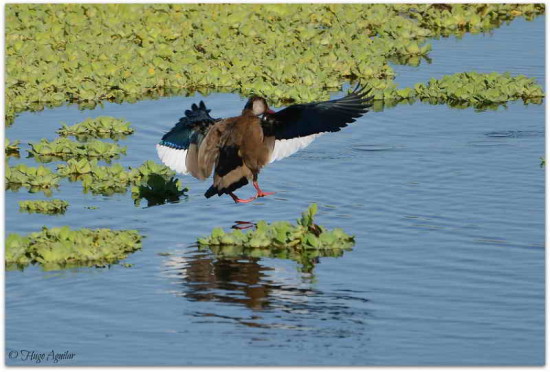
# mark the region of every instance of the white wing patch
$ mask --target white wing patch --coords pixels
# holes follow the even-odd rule
[[[293,138],[294,139],[276,140],[275,142],[274,149],[271,155],[270,163],[287,157],[306,147],[312,143],[314,139],[323,134],[324,133],[317,133],[309,136]]]
[[[162,162],[171,169],[179,173],[184,175],[189,173],[186,168],[186,160],[187,150],[171,148],[163,145],[157,144],[156,146],[158,155]]]

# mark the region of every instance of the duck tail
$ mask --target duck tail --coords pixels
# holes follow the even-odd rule
[[[205,192],[204,196],[207,198],[209,198],[215,195],[216,194],[218,194],[218,189],[213,185]]]
[[[238,181],[234,182],[226,187],[220,186],[221,188],[216,187],[218,186],[213,185],[205,192],[204,197],[209,198],[215,195],[221,196],[221,195],[225,194],[229,194],[241,187],[247,185],[249,181],[246,177],[241,177]]]

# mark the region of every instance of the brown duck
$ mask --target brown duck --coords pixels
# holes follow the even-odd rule
[[[272,111],[268,106],[265,99],[256,96],[249,99],[240,116],[223,119],[213,119],[202,100],[199,105],[194,104],[171,130],[164,135],[157,147],[158,154],[163,163],[178,173],[191,175],[200,180],[208,178],[214,170],[213,184],[205,193],[206,197],[227,194],[231,196],[236,203],[245,203],[274,193],[262,191],[258,183],[258,175],[263,167],[269,163],[289,156],[308,145],[318,136],[327,132],[336,132],[367,112],[372,103],[372,96],[368,96],[369,90],[362,89],[358,86],[353,92],[342,98],[329,101],[292,105],[278,112]],[[247,184],[251,179],[257,192],[255,196],[248,199],[240,199],[234,194],[235,190]]]

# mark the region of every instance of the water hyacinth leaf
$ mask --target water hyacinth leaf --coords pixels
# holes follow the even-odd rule
[[[5,152],[6,156],[14,156],[18,157],[19,156],[20,146],[19,148],[20,141],[18,140],[12,142],[7,138],[5,138]]]
[[[287,258],[299,262],[304,270],[312,269],[312,261],[319,257],[337,257],[342,255],[344,251],[352,249],[355,243],[353,236],[348,235],[340,229],[329,230],[314,223],[314,217],[317,212],[317,204],[312,204],[302,215],[295,226],[287,221],[278,221],[270,224],[265,221],[259,221],[255,224],[255,228],[244,233],[240,230],[235,230],[231,232],[226,232],[220,228],[214,228],[209,236],[197,238],[197,242],[202,249],[208,248],[217,255],[228,257],[246,256],[251,257],[270,257]]]
[[[242,95],[257,91],[270,98],[272,104],[322,100],[354,78],[370,78],[393,79],[393,72],[387,61],[393,55],[426,55],[430,50],[425,38],[491,30],[516,17],[532,18],[544,12],[544,4],[335,4],[329,7],[324,4],[7,4],[6,9],[6,122],[10,123],[18,113],[27,110],[37,110],[70,102],[92,108],[101,101],[130,102],[149,97],[200,92],[234,91]],[[296,66],[307,66],[308,73],[298,74]],[[248,53],[252,45],[256,53]]]
[[[131,253],[141,248],[141,235],[135,230],[86,229],[72,230],[66,226],[59,228],[51,228],[44,227],[41,232],[32,233],[27,236],[22,236],[18,234],[10,234],[6,242],[6,248],[5,263],[8,270],[23,268],[30,264],[41,265],[44,270],[56,270],[73,267],[90,266],[103,266],[115,263],[125,258]]]
[[[87,143],[81,143],[72,141],[66,138],[57,138],[51,142],[44,138],[39,142],[29,143],[31,149],[27,151],[39,161],[45,162],[55,160],[65,160],[73,158],[94,158],[106,160],[117,158],[126,153],[126,147],[122,147],[114,143],[110,143],[94,140]]]
[[[30,213],[55,214],[64,214],[69,204],[69,203],[63,200],[55,199],[53,200],[46,200],[20,201],[19,204],[20,210]]]
[[[125,167],[117,163],[110,166],[99,166],[97,160],[88,160],[84,158],[79,160],[69,159],[66,164],[59,164],[57,167],[59,176],[70,178],[72,181],[81,180],[85,192],[103,195],[112,195],[116,193],[124,193],[131,187],[131,195],[135,205],[139,207],[141,199],[147,199],[148,206],[159,205],[168,202],[177,202],[189,190],[181,185],[180,180],[174,178],[175,172],[164,165],[148,160],[137,168]]]
[[[471,105],[475,107],[482,107],[497,103],[504,103],[513,100],[520,99],[527,101],[530,97],[530,93],[538,97],[543,97],[544,93],[541,88],[534,80],[521,75],[513,76],[508,73],[492,73],[486,74],[474,72],[466,72],[445,76],[440,79],[432,79],[426,84],[415,84],[416,97],[422,100],[433,101],[435,103],[443,103]]]
[[[31,192],[42,191],[47,192],[47,191],[58,187],[59,181],[59,176],[51,171],[49,168],[43,166],[35,167],[29,167],[24,164],[19,164],[12,167],[6,167],[5,178],[7,188],[16,190],[20,187],[27,187]]]
[[[146,181],[132,188],[132,197],[136,206],[139,206],[141,199],[146,199],[149,207],[151,206],[164,204],[167,202],[176,202],[180,200],[180,197],[184,195],[188,188],[182,188],[180,181],[174,178],[167,179],[161,175],[153,173],[147,177]]]

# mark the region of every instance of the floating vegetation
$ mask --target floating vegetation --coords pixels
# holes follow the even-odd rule
[[[374,82],[372,86],[375,100],[373,110],[377,111],[394,106],[402,101],[410,103],[420,100],[436,104],[448,104],[453,107],[460,108],[474,107],[479,108],[495,108],[509,101],[521,99],[526,103],[541,103],[544,96],[543,88],[536,83],[535,79],[522,75],[512,76],[508,73],[488,73],[465,72],[444,76],[440,79],[431,79],[426,84],[418,83],[413,88],[407,87],[400,90],[393,81],[381,80]]]
[[[79,160],[73,159],[69,159],[66,164],[61,164],[57,165],[58,174],[63,177],[67,177],[72,181],[82,181],[84,192],[109,196],[115,193],[125,193],[131,180],[128,169],[120,164],[114,164],[111,166],[101,166],[97,165],[97,160],[89,160],[84,158]]]
[[[181,181],[174,178],[175,172],[165,166],[149,160],[136,168],[126,168],[119,164],[115,164],[111,166],[97,166],[97,160],[79,159],[69,159],[66,164],[59,164],[57,168],[58,174],[64,177],[69,177],[71,181],[81,180],[85,191],[93,194],[108,195],[126,192],[128,187],[132,185],[132,197],[138,207],[141,199],[146,198],[149,206],[177,201],[188,189],[181,186]]]
[[[34,200],[20,201],[19,203],[20,211],[23,211],[31,213],[54,214],[64,214],[69,204],[67,201],[56,199],[51,200]]]
[[[347,234],[341,229],[329,230],[314,223],[314,217],[317,211],[317,204],[312,204],[302,215],[295,226],[286,220],[269,224],[264,221],[260,221],[256,224],[256,228],[245,233],[241,230],[235,230],[229,233],[224,232],[222,228],[214,228],[210,236],[197,239],[199,247],[208,246],[214,254],[226,257],[244,256],[255,257],[272,257],[292,259],[302,264],[306,271],[312,268],[312,265],[317,258],[330,256],[335,257],[341,256],[347,250],[351,250],[355,243],[354,237]]]
[[[391,83],[395,75],[388,60],[397,57],[417,62],[429,52],[428,38],[468,32],[486,32],[516,17],[531,19],[545,10],[544,4],[113,4],[7,4],[6,9],[6,116],[8,124],[17,113],[72,102],[91,107],[104,100],[120,102],[158,96],[208,91],[235,92],[246,96],[253,92],[269,98],[271,103],[304,102],[328,99],[330,91],[339,91],[345,82],[358,79],[370,86],[380,81]]]
[[[6,167],[5,172],[6,188],[16,192],[21,187],[26,187],[31,192],[43,191],[48,197],[52,194],[52,189],[58,187],[60,177],[48,168],[43,166],[35,167],[29,167],[23,164],[19,164],[12,167]]]
[[[129,172],[120,164],[115,164],[111,166],[99,166],[95,165],[91,170],[91,172],[80,177],[85,192],[90,192],[94,194],[104,195],[108,196],[117,193],[125,193],[130,182]]]
[[[414,57],[425,56],[432,50],[431,44],[422,45],[420,43],[413,41],[406,41],[395,45],[393,54],[398,57],[402,57],[409,58]]]
[[[5,138],[5,153],[7,157],[12,156],[19,157],[19,153],[20,149],[19,147],[20,141],[18,140],[12,142],[7,138]]]
[[[517,99],[521,99],[525,102],[541,103],[544,93],[541,86],[536,83],[535,80],[522,75],[516,76],[512,76],[508,73],[500,74],[495,72],[490,73],[464,72],[445,76],[440,79],[432,79],[426,84],[415,84],[416,97],[420,99],[435,103],[440,103],[447,102],[461,104],[459,103],[471,104],[475,106],[481,106],[494,103],[503,103]]]
[[[115,193],[122,193],[126,192],[130,179],[129,173],[126,168],[119,164],[115,164],[111,166],[97,166],[97,160],[89,160],[84,158],[79,160],[73,159],[69,159],[66,164],[61,164],[57,165],[58,174],[64,177],[68,177],[73,182],[78,180],[82,181],[85,192],[91,192],[92,194],[111,195]]]
[[[131,253],[141,248],[141,235],[135,230],[86,229],[72,230],[68,227],[51,228],[43,227],[42,231],[23,236],[16,234],[9,234],[6,240],[5,258],[6,268],[10,270],[23,268],[30,264],[39,264],[46,270],[57,270],[66,268],[86,266],[103,266],[115,263],[125,258]]]
[[[169,179],[177,174],[166,166],[162,164],[159,164],[150,160],[146,160],[143,164],[136,168],[131,169],[129,176],[134,184],[138,184],[143,181],[147,181],[148,178],[153,175],[157,175],[161,176],[165,179]]]
[[[403,5],[418,10],[410,13],[411,18],[418,20],[420,27],[426,28],[431,30],[433,35],[448,36],[452,34],[456,34],[460,35],[466,32],[473,33],[487,32],[497,27],[503,22],[510,21],[516,17],[523,16],[526,20],[531,20],[538,15],[544,13],[545,9],[544,4],[523,4],[526,6],[515,6],[518,4],[500,4],[497,6],[479,3],[481,4],[433,4]]]
[[[90,160],[86,158],[80,159],[70,159],[64,164],[57,164],[57,172],[60,176],[65,177],[70,177],[75,176],[72,180],[76,180],[76,176],[77,176],[90,173],[92,172],[92,167],[97,167],[97,160]]]
[[[120,139],[134,132],[134,129],[130,128],[130,123],[124,120],[106,116],[102,116],[95,118],[89,118],[81,122],[71,126],[64,125],[56,132],[63,136],[73,136],[80,140],[86,140],[91,137],[102,138]]]
[[[130,171],[130,178],[133,185],[132,190],[132,197],[136,206],[139,206],[142,198],[146,199],[149,206],[164,204],[167,202],[175,202],[189,190],[181,186],[181,180],[174,178],[176,173],[164,165],[148,160],[139,167],[135,168]]]
[[[546,163],[545,159],[546,158],[541,156],[540,159],[540,166],[541,168],[545,167],[545,163]]]
[[[117,158],[126,153],[126,147],[122,147],[114,143],[109,143],[98,140],[95,140],[84,144],[70,140],[66,138],[57,138],[51,142],[46,139],[42,139],[37,143],[28,143],[32,147],[28,151],[30,155],[42,162],[46,162],[58,160],[66,160],[72,158],[94,158],[106,160]]]
[[[132,197],[136,206],[140,206],[141,199],[146,199],[149,207],[150,206],[165,204],[167,202],[176,202],[189,190],[186,188],[182,188],[180,180],[173,178],[167,179],[158,174],[152,174],[147,179],[147,181],[132,187]]]

